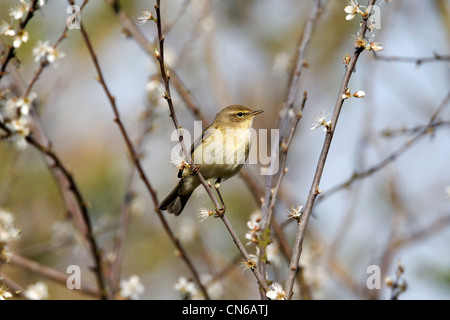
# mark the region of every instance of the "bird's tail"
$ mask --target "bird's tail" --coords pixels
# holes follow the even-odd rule
[[[167,210],[169,214],[173,214],[176,216],[180,215],[192,193],[191,191],[190,193],[183,195],[179,194],[179,190],[181,187],[185,179],[181,179],[177,185],[170,193],[160,204],[158,208],[161,210]]]

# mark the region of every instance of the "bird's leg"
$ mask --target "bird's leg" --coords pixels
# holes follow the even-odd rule
[[[215,218],[219,218],[223,216],[225,212],[226,208],[226,207],[220,192],[219,190],[221,179],[222,178],[218,178],[215,183],[214,186],[217,193],[220,199],[222,207],[216,209],[216,213],[214,216]]]

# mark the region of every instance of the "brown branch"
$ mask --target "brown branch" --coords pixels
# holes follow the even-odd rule
[[[437,121],[432,124],[431,126],[427,124],[428,125],[423,125],[415,126],[410,128],[390,129],[386,129],[381,132],[381,135],[384,137],[389,138],[400,135],[407,134],[417,133],[423,131],[424,128],[428,127],[428,133],[434,133],[436,130],[436,128],[441,127],[450,126],[450,121],[446,121],[442,120],[441,121]]]
[[[125,239],[127,234],[127,230],[132,210],[132,204],[136,196],[135,192],[132,190],[132,186],[135,176],[135,170],[133,166],[128,178],[126,190],[120,213],[120,220],[118,232],[114,242],[113,253],[114,260],[110,264],[111,273],[110,276],[111,290],[110,295],[113,298],[118,289],[120,277],[120,271],[125,249]],[[150,132],[153,126],[150,118],[153,116],[152,110],[148,108],[140,120],[142,127],[141,132],[135,143],[136,148],[140,154],[144,143],[145,139]]]
[[[68,184],[68,188],[73,195],[80,210],[84,224],[84,228],[83,233],[88,242],[94,262],[94,268],[93,268],[97,281],[99,289],[102,298],[106,298],[106,289],[103,274],[104,276],[102,265],[101,253],[98,247],[92,230],[92,226],[88,209],[88,203],[84,198],[78,185],[72,175],[62,162],[56,153],[52,150],[51,145],[47,147],[39,143],[31,134],[25,137],[27,142],[33,146],[43,154],[50,158],[53,163],[49,166],[53,169],[58,168],[66,179]],[[11,131],[4,123],[0,121],[0,129],[4,130],[7,135],[12,135]]]
[[[45,277],[46,278],[61,284],[66,285],[69,275],[43,265],[25,258],[17,254],[13,254],[10,259],[8,263],[12,265],[17,266],[35,273]],[[81,292],[82,292],[95,297],[100,297],[99,291],[94,288],[87,283],[81,283]]]
[[[381,61],[392,62],[413,63],[419,66],[425,63],[436,62],[446,62],[450,61],[450,55],[442,55],[435,53],[434,52],[432,57],[424,57],[420,58],[414,57],[408,57],[390,56],[380,55],[374,54],[375,59]]]
[[[104,279],[104,274],[102,264],[101,252],[94,237],[90,217],[88,210],[88,203],[84,198],[73,176],[63,164],[59,158],[50,147],[46,147],[38,143],[33,136],[30,135],[26,137],[27,142],[32,145],[41,152],[52,159],[55,167],[59,168],[69,183],[69,189],[73,194],[81,211],[83,219],[86,228],[84,235],[88,241],[93,259],[95,265],[93,269],[95,273],[100,293],[102,299],[106,298],[106,289]]]
[[[40,64],[39,68],[35,71],[34,77],[33,77],[23,95],[23,97],[27,97],[31,92],[32,89],[34,85],[38,80],[44,69],[49,65],[49,61],[41,61]],[[61,35],[58,39],[53,46],[53,49],[56,49],[59,44],[67,37],[67,33],[68,27],[66,26],[63,31]],[[87,2],[86,0],[85,3]]]
[[[331,121],[331,125],[327,128],[326,136],[318,162],[314,177],[308,196],[304,211],[302,215],[301,220],[298,226],[297,234],[287,279],[285,285],[286,295],[288,299],[291,299],[293,294],[293,286],[302,249],[303,240],[305,236],[306,228],[316,199],[319,193],[319,186],[335,130],[344,101],[343,95],[346,91],[352,74],[361,53],[364,49],[363,47],[356,47],[353,55],[350,61],[346,67],[346,71],[342,80],[335,106]],[[363,18],[358,34],[359,39],[364,39],[367,29],[367,20],[370,15],[376,0],[369,0],[367,11]]]
[[[395,160],[408,150],[423,137],[427,135],[428,133],[433,132],[433,128],[440,122],[435,122],[436,118],[441,111],[450,101],[450,90],[449,92],[443,101],[432,116],[427,125],[421,127],[420,132],[413,137],[414,138],[409,139],[399,148],[377,164],[371,167],[364,171],[358,172],[353,173],[353,175],[343,182],[331,188],[325,192],[321,193],[320,201],[322,201],[327,197],[341,190],[349,187],[356,181],[372,175],[373,174],[382,169]]]
[[[285,166],[287,153],[287,149],[283,150],[282,154],[278,154],[278,147],[285,148],[286,142],[291,140],[301,116],[296,117],[293,123],[290,117],[293,109],[298,90],[298,84],[305,66],[307,49],[311,40],[314,28],[322,9],[322,4],[321,0],[315,0],[312,7],[310,15],[305,25],[296,54],[297,57],[295,67],[292,73],[287,92],[287,97],[281,113],[283,115],[279,122],[280,140],[272,142],[271,155],[271,162],[276,161],[280,158],[284,168],[279,172],[275,185],[276,194],[274,191],[274,175],[267,175],[265,182],[264,200],[261,209],[261,225],[262,233],[268,234],[267,230],[272,222],[272,216],[281,182],[285,174]],[[267,241],[259,246],[260,252],[260,268],[265,275],[265,258],[266,253],[265,248]],[[301,111],[297,114],[301,115],[306,101],[306,94],[304,94],[303,101],[301,105]]]

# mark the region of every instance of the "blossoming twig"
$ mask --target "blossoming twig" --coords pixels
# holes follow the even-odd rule
[[[435,120],[443,108],[450,103],[450,90],[445,98],[436,110],[429,121],[427,125],[421,127],[420,130],[413,138],[409,139],[401,146],[380,162],[365,170],[360,172],[355,172],[346,180],[333,187],[322,193],[322,194],[319,200],[322,201],[327,197],[345,188],[347,188],[356,181],[362,179],[371,175],[380,170],[390,163],[395,160],[400,156],[418,141],[429,133],[430,129],[434,127],[436,123]]]
[[[312,36],[315,26],[322,9],[322,0],[315,0],[308,20],[305,25],[301,38],[300,44],[297,49],[296,63],[290,79],[286,100],[281,111],[282,117],[279,124],[280,136],[280,141],[272,141],[272,146],[271,163],[278,160],[273,160],[281,156],[274,150],[278,150],[277,145],[281,145],[292,139],[295,129],[301,117],[301,113],[306,102],[306,93],[304,93],[301,109],[297,115],[296,119],[291,119],[293,109],[298,90],[298,86],[306,60],[306,55]],[[286,173],[283,167],[282,172],[278,175],[278,179],[275,183],[277,193],[272,193],[274,184],[274,175],[267,175],[265,180],[264,193],[264,200],[261,207],[262,225],[263,230],[268,229],[271,223],[273,210],[277,197],[279,186],[283,177]],[[260,264],[261,272],[265,275],[265,268],[264,259],[260,259]],[[264,256],[265,252],[264,248],[260,248],[260,257]],[[287,148],[285,153],[283,150],[283,162],[286,162]],[[260,296],[264,299],[266,296]]]
[[[33,0],[31,4],[23,21],[20,22],[19,31],[17,31],[18,34],[21,33],[23,38],[25,36],[25,28],[28,23],[34,15],[34,13],[39,7],[39,0]],[[6,68],[11,59],[15,56],[15,52],[16,46],[13,46],[9,48],[8,52],[2,61],[2,64],[0,70],[0,81],[2,78],[5,74]],[[23,41],[22,37],[21,41]]]
[[[287,298],[291,300],[293,293],[293,289],[294,281],[302,249],[303,240],[305,235],[306,227],[316,198],[319,193],[319,185],[331,144],[333,136],[344,100],[342,96],[346,91],[352,74],[362,50],[356,46],[354,53],[346,67],[346,71],[339,91],[331,121],[331,127],[327,132],[311,187],[309,192],[308,197],[302,217],[301,221],[298,226],[298,230],[292,256],[287,280],[285,285]],[[362,22],[358,34],[362,40],[364,39],[367,29],[368,24],[367,20],[376,1],[377,0],[369,0],[368,8]]]

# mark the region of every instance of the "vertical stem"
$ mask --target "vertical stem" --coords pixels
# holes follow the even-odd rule
[[[295,243],[285,286],[287,299],[291,299],[293,294],[293,288],[295,276],[298,268],[298,264],[302,250],[303,238],[304,240],[307,225],[314,205],[315,200],[320,192],[319,189],[319,185],[322,175],[335,130],[337,124],[344,100],[343,95],[347,88],[349,81],[354,70],[359,57],[364,48],[356,47],[353,55],[346,69],[340,88],[331,121],[332,122],[327,131],[321,153],[319,158],[314,177],[308,196],[306,205],[299,224]],[[363,20],[358,35],[360,39],[364,39],[367,28],[367,21],[376,0],[369,0],[368,8],[366,13],[363,17]]]

